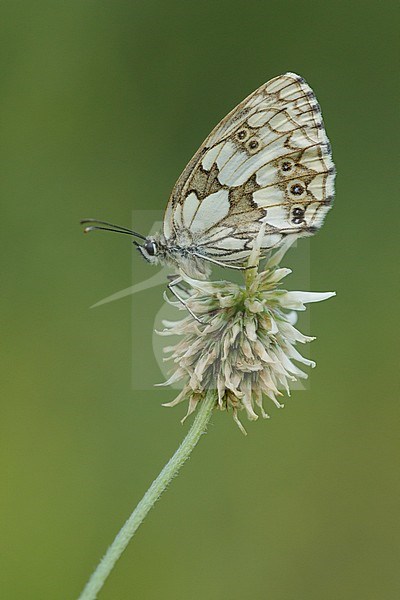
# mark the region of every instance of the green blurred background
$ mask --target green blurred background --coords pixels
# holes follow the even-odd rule
[[[393,599],[398,594],[398,400],[395,388],[395,281],[394,226],[398,211],[396,112],[400,90],[396,60],[396,3],[372,2],[148,1],[1,2],[0,15],[2,291],[1,544],[0,597],[5,599],[60,600],[75,599],[93,567],[151,481],[176,448],[188,427],[179,425],[185,407],[167,410],[159,406],[175,397],[172,389],[132,389],[132,360],[141,365],[144,381],[162,380],[152,349],[154,317],[162,305],[162,286],[89,311],[91,304],[156,272],[136,255],[127,238],[103,234],[83,237],[78,219],[94,216],[130,226],[133,211],[162,211],[177,175],[218,120],[261,83],[290,69],[308,79],[321,103],[338,170],[336,203],[321,232],[310,241],[310,277],[294,279],[296,287],[337,291],[337,298],[311,307],[311,322],[300,320],[300,327],[317,336],[309,351],[317,363],[307,391],[295,393],[282,412],[270,407],[271,421],[245,424],[250,434],[245,439],[226,413],[218,413],[192,458],[143,525],[102,592],[101,599],[182,600]]]

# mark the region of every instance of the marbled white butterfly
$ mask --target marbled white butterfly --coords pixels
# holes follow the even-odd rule
[[[209,272],[208,263],[242,269],[262,224],[267,224],[262,245],[264,253],[278,246],[289,236],[301,237],[312,234],[320,228],[333,202],[335,170],[331,155],[331,148],[324,128],[320,107],[312,90],[301,76],[291,73],[287,73],[271,80],[256,90],[228,114],[210,134],[181,174],[173,189],[164,214],[163,229],[158,235],[146,237],[129,229],[93,219],[81,221],[88,225],[85,230],[106,229],[140,238],[143,243],[134,242],[145,259],[152,263],[166,263],[192,277],[205,278]],[[180,281],[179,276],[172,285]]]

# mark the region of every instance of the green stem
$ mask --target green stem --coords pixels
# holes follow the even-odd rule
[[[173,478],[190,455],[202,435],[205,431],[215,405],[215,391],[209,391],[200,405],[191,428],[180,446],[152,484],[119,532],[87,583],[78,600],[94,600],[136,531],[152,507]]]

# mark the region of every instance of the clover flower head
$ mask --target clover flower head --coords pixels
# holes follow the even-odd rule
[[[279,400],[284,390],[290,397],[290,384],[308,375],[293,362],[312,367],[316,364],[302,356],[295,347],[297,343],[311,342],[315,338],[304,335],[294,327],[297,317],[296,311],[304,311],[306,303],[321,301],[334,296],[334,292],[319,293],[282,290],[277,286],[292,270],[280,267],[279,263],[292,242],[288,241],[280,249],[270,256],[260,271],[260,246],[264,232],[262,228],[248,260],[244,286],[224,280],[211,282],[195,280],[182,273],[183,280],[188,287],[185,302],[193,313],[198,316],[200,323],[190,314],[183,319],[175,322],[163,321],[165,329],[158,333],[165,336],[176,335],[182,337],[176,345],[164,348],[168,360],[173,362],[173,373],[167,382],[158,385],[168,385],[178,381],[183,383],[183,389],[175,399],[163,406],[173,406],[188,400],[188,409],[183,421],[192,413],[205,396],[207,390],[216,389],[216,406],[222,410],[232,410],[233,417],[243,433],[247,433],[238,417],[239,410],[245,410],[248,419],[269,418],[263,406],[263,400],[266,396],[279,408],[284,407]],[[180,302],[169,302],[178,308],[186,310]]]

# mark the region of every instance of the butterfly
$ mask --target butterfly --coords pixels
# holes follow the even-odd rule
[[[146,261],[155,264],[167,264],[191,277],[205,279],[209,273],[209,265],[214,264],[237,269],[243,269],[261,227],[265,222],[265,232],[261,246],[263,254],[281,245],[286,238],[312,235],[320,228],[333,203],[335,169],[319,106],[314,93],[302,77],[290,72],[272,79],[257,89],[230,112],[211,132],[179,177],[172,191],[164,214],[163,229],[159,234],[146,237],[127,228],[91,219],[84,220],[85,230],[106,229],[130,235],[142,241],[133,241]],[[179,276],[169,287],[180,281]]]

